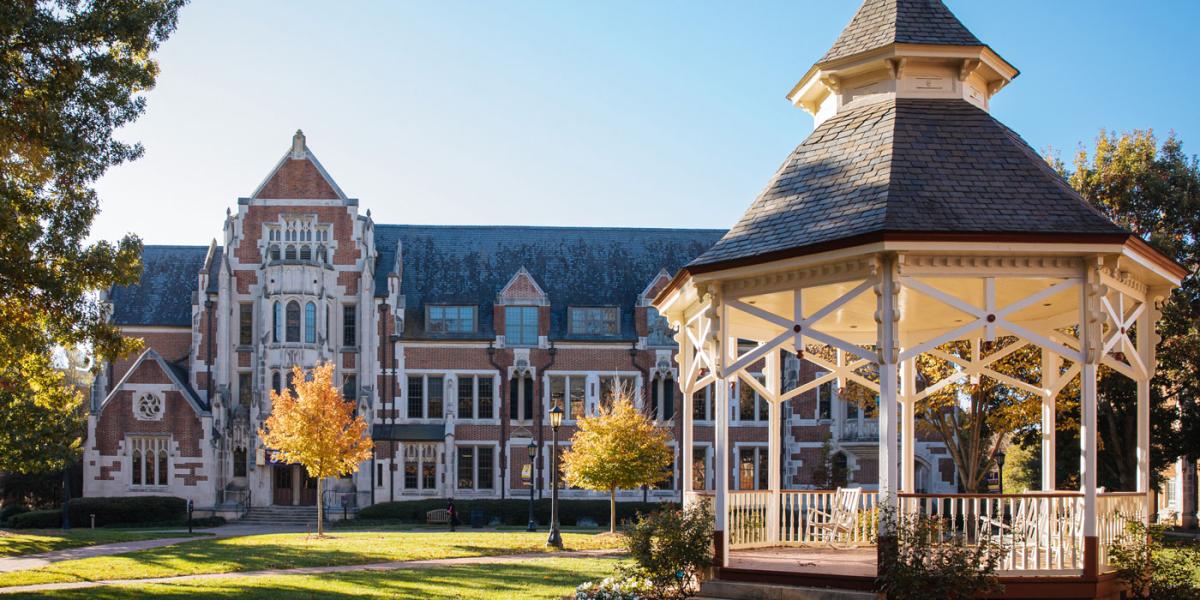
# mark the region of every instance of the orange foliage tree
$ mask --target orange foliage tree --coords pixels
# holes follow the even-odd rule
[[[367,434],[367,422],[361,417],[354,414],[354,402],[344,400],[340,392],[333,384],[333,364],[324,362],[307,374],[298,366],[293,367],[294,388],[271,393],[272,407],[271,414],[258,434],[265,446],[271,449],[282,462],[302,465],[317,482],[318,511],[317,534],[323,536],[323,521],[322,480],[327,477],[342,477],[356,472],[360,463],[371,457],[372,440]]]

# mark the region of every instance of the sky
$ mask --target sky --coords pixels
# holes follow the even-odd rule
[[[145,144],[142,159],[112,169],[97,184],[102,210],[92,229],[93,239],[115,239],[132,232],[150,244],[203,244],[220,237],[225,210],[252,192],[289,147],[295,129],[304,129],[309,147],[341,188],[380,223],[556,225],[729,228],[792,149],[812,131],[812,118],[783,97],[850,20],[858,0],[813,0],[729,2],[597,0],[366,2],[195,0],[180,12],[178,29],[158,53],[161,73],[145,114],[117,137]],[[992,100],[992,113],[1041,151],[1053,148],[1069,159],[1102,130],[1152,129],[1162,136],[1174,130],[1190,153],[1200,152],[1200,78],[1195,77],[1200,34],[1200,2],[1189,0],[1004,0],[946,0],[949,7],[979,37],[1022,72]]]

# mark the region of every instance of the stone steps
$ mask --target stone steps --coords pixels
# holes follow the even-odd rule
[[[877,600],[878,594],[870,592],[824,588],[803,587],[717,580],[702,581],[699,595],[693,600]]]
[[[317,508],[313,506],[265,506],[263,507],[251,507],[237,523],[246,524],[299,526],[315,526],[317,517]]]

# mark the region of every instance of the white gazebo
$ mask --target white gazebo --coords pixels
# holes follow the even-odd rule
[[[816,119],[816,129],[786,160],[738,223],[711,249],[682,270],[654,303],[677,329],[679,382],[683,393],[683,449],[693,447],[693,395],[715,383],[715,496],[718,578],[871,589],[876,576],[873,507],[944,516],[948,526],[971,541],[985,530],[1010,540],[1002,571],[1010,598],[1046,594],[1049,584],[1074,597],[1108,597],[1118,585],[1108,570],[1106,546],[1124,533],[1124,523],[1149,516],[1149,396],[1160,307],[1186,272],[1088,205],[1023,140],[988,114],[991,98],[1017,75],[1016,69],[970,33],[939,0],[866,0],[829,52],[809,70],[787,97]],[[1042,397],[1043,483],[1041,492],[1015,495],[917,494],[914,485],[914,403],[965,377],[985,377]],[[831,512],[834,490],[785,490],[781,484],[781,404],[830,381],[855,383],[879,394],[878,490],[857,495],[848,527],[832,533],[813,527],[812,507]],[[1138,382],[1137,490],[1100,492],[1096,487],[1096,381],[1102,365]],[[770,403],[769,490],[730,491],[730,385],[740,379]],[[1055,403],[1058,392],[1077,378],[1081,388],[1081,490],[1054,490]],[[1041,350],[1040,382],[1023,380],[994,370],[995,362],[1029,345]],[[820,375],[786,391],[781,389],[781,359],[789,353],[816,366]],[[957,365],[949,379],[918,385],[914,360],[926,352]],[[695,501],[691,461],[683,460],[684,501]],[[944,351],[950,341],[971,346],[968,356]]]

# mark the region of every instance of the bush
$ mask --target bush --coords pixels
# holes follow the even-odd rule
[[[650,582],[654,598],[682,598],[692,595],[697,587],[699,574],[712,565],[713,549],[714,515],[708,502],[699,502],[685,509],[666,508],[642,517],[627,533],[627,545],[630,554],[637,564],[634,574]]]
[[[95,515],[96,527],[115,525],[179,525],[186,522],[186,501],[180,498],[165,496],[141,496],[137,497],[89,497],[72,499],[67,503],[71,523],[76,526],[91,526],[91,516]],[[61,509],[53,509],[16,515],[9,520],[12,528],[53,528],[61,526]]]
[[[878,584],[889,600],[928,600],[934,598],[950,600],[967,600],[987,594],[1002,593],[1003,587],[998,581],[997,571],[1007,550],[997,538],[984,537],[969,543],[959,534],[945,540],[943,533],[946,529],[939,518],[920,515],[906,515],[896,518],[885,512],[881,516],[895,533],[894,563],[890,565],[881,565],[883,574],[878,578]]]
[[[30,511],[12,516],[9,521],[9,526],[15,529],[40,529],[57,528],[61,526],[62,521],[61,510],[57,509],[50,509],[48,510],[40,510]]]
[[[21,504],[9,504],[0,509],[0,525],[6,525],[10,519],[15,515],[25,513],[30,511],[29,508]]]
[[[461,522],[470,525],[471,511],[482,511],[484,524],[497,517],[504,525],[524,525],[528,523],[528,499],[455,499],[455,508]],[[427,511],[447,508],[448,499],[428,499],[379,503],[359,510],[356,518],[366,520],[386,520],[413,523],[425,523]],[[559,500],[559,522],[565,526],[573,526],[581,519],[590,518],[600,525],[607,526],[609,518],[609,500]],[[633,521],[639,513],[646,513],[664,506],[674,506],[674,503],[640,502],[617,502],[617,522]],[[535,500],[535,517],[540,524],[548,524],[550,519],[551,499]]]
[[[1200,573],[1200,545],[1194,542],[1167,549],[1163,541],[1165,526],[1159,525],[1147,527],[1142,522],[1132,521],[1127,526],[1127,535],[1109,547],[1110,560],[1120,579],[1129,586],[1129,599],[1184,600],[1200,598],[1200,582],[1196,581]]]
[[[577,587],[574,596],[574,600],[647,600],[653,597],[654,590],[652,585],[647,579],[635,577],[628,574],[605,578],[599,582],[587,582]]]

